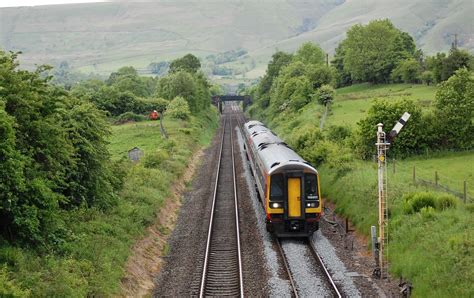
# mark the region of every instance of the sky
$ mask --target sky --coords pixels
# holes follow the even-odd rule
[[[46,5],[63,4],[80,3],[101,2],[108,2],[105,0],[0,0],[0,7],[8,7],[29,6]]]

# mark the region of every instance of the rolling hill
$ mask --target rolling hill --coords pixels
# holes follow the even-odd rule
[[[310,40],[318,43],[330,54],[350,26],[379,18],[390,18],[394,24],[415,37],[419,46],[429,53],[448,50],[456,32],[460,46],[472,51],[474,47],[474,3],[470,0],[329,0],[223,1],[176,1],[156,0],[152,1],[117,1],[102,3],[10,8],[0,8],[0,47],[7,50],[22,51],[22,66],[30,68],[35,64],[46,63],[56,65],[65,60],[74,68],[87,72],[108,73],[123,65],[132,65],[138,68],[145,68],[149,63],[172,59],[189,52],[203,58],[209,55],[240,48],[246,49],[248,54],[226,64],[229,68],[238,69],[249,77],[256,77],[262,74],[269,58],[276,49],[292,51],[302,42]]]

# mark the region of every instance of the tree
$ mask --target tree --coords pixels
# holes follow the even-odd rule
[[[434,82],[434,77],[432,72],[430,71],[424,71],[421,75],[420,77],[423,83],[429,86],[431,84]]]
[[[48,79],[41,76],[48,67],[40,67],[34,72],[18,70],[17,54],[6,54],[0,51],[0,171],[0,232],[3,236],[38,244],[45,244],[52,239],[60,241],[66,226],[58,214],[61,209],[70,209],[79,206],[93,206],[104,209],[114,203],[120,184],[110,169],[110,161],[107,149],[108,124],[103,114],[92,104],[73,97],[63,89],[49,84]]]
[[[421,66],[418,61],[412,58],[400,62],[398,66],[392,71],[391,77],[392,81],[396,82],[413,83],[417,83],[420,81],[421,71]]]
[[[357,148],[362,158],[369,158],[376,153],[374,144],[375,140],[376,125],[380,123],[384,124],[384,130],[388,133],[404,112],[409,112],[411,115],[409,123],[405,126],[403,130],[397,137],[391,146],[390,153],[394,156],[402,156],[402,157],[421,152],[428,146],[425,141],[424,128],[426,125],[422,118],[422,114],[420,106],[413,101],[403,100],[394,102],[386,100],[378,100],[368,109],[367,117],[358,122],[357,141],[358,145]]]
[[[344,42],[340,42],[336,49],[335,50],[335,54],[333,59],[330,64],[334,67],[336,73],[335,77],[336,81],[336,85],[337,87],[341,87],[346,86],[352,84],[351,74],[345,69],[344,68],[344,61],[345,53]]]
[[[306,64],[312,64],[316,65],[320,64],[324,64],[326,59],[326,55],[324,52],[318,45],[311,42],[304,42],[298,49],[295,54],[293,58],[294,61],[298,61],[302,62]]]
[[[329,85],[324,85],[320,87],[315,94],[315,96],[319,104],[326,106],[332,102],[334,98],[335,94],[335,91],[333,87]]]
[[[270,103],[269,93],[272,86],[273,82],[280,72],[282,68],[288,65],[291,61],[293,56],[290,54],[283,52],[279,51],[272,55],[272,59],[268,64],[266,73],[262,79],[258,86],[258,93],[259,103],[263,109],[264,108],[268,107]]]
[[[439,135],[437,142],[441,147],[452,149],[472,149],[474,143],[473,139],[474,131],[474,127],[472,120],[474,117],[474,80],[471,73],[464,68],[456,71],[454,75],[445,82],[444,81],[436,92],[435,115],[437,120],[436,125]]]
[[[393,26],[393,25],[388,19],[372,21],[367,25],[354,25],[347,33],[347,37],[343,42],[343,49],[340,50],[343,55],[344,71],[350,73],[353,80],[377,83],[387,82],[393,69],[401,60],[413,57],[414,53],[414,43],[412,38],[407,34],[402,32]]]
[[[169,66],[169,69],[170,73],[174,73],[180,71],[185,71],[191,73],[195,73],[200,69],[201,65],[199,59],[195,56],[191,54],[188,54],[180,58],[173,60]]]
[[[175,98],[168,104],[168,107],[166,113],[168,115],[172,118],[184,120],[187,120],[190,116],[190,112],[188,104],[186,100],[182,97],[179,96]]]

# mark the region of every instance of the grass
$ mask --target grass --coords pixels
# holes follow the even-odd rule
[[[151,224],[170,193],[171,186],[183,173],[194,151],[203,146],[209,144],[217,126],[217,114],[214,108],[210,111],[186,121],[168,119],[164,122],[170,137],[164,141],[155,123],[147,122],[114,126],[110,146],[113,159],[119,162],[126,172],[125,183],[121,191],[117,205],[106,211],[82,208],[64,213],[70,226],[64,232],[64,239],[60,239],[54,251],[41,251],[37,249],[15,247],[0,241],[0,295],[16,293],[17,296],[52,297],[120,296],[120,282],[124,274],[124,267],[134,242],[144,233],[146,227]],[[144,160],[136,164],[121,160],[125,158],[127,150],[139,145],[145,152]],[[157,150],[166,151],[167,159],[151,167],[145,167],[147,158],[152,158]],[[191,136],[189,130],[194,132]]]
[[[331,111],[327,120],[327,125],[339,125],[355,127],[356,123],[365,116],[373,100],[380,99],[396,100],[403,99],[408,99],[420,102],[424,107],[429,108],[434,99],[437,88],[433,86],[402,84],[387,84],[373,85],[366,83],[364,84],[359,84],[339,89],[337,91],[335,99],[331,107]]]

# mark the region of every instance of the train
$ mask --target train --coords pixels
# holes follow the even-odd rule
[[[260,122],[252,120],[244,123],[242,128],[245,139],[244,149],[246,153],[255,182],[258,196],[264,208],[266,216],[265,221],[267,230],[279,237],[308,237],[318,230],[321,216],[322,204],[322,199],[320,191],[320,183],[318,171],[309,163],[302,158],[269,129]]]

